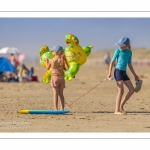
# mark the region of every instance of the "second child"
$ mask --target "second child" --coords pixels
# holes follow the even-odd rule
[[[130,79],[126,73],[127,66],[128,66],[133,75],[135,79],[136,80],[140,80],[136,73],[135,72],[132,65],[132,53],[130,43],[130,39],[127,37],[121,37],[116,45],[117,45],[120,47],[116,49],[112,58],[112,60],[109,67],[109,71],[107,77],[108,78],[109,78],[111,77],[112,67],[114,64],[116,59],[117,60],[116,67],[114,72],[114,76],[117,84],[118,92],[116,99],[116,105],[115,114],[120,115],[126,114],[126,112],[124,110],[124,106],[127,101],[131,96],[134,92],[134,88],[132,83]],[[129,90],[128,93],[123,97],[122,97],[124,93],[124,84],[128,89]]]
[[[52,53],[54,56],[54,58],[50,60],[49,59],[45,59],[46,61],[46,67],[48,71],[51,67],[52,72],[51,77],[51,85],[53,92],[54,108],[54,110],[58,110],[58,96],[60,97],[61,105],[61,110],[64,110],[65,101],[63,93],[63,91],[65,87],[64,72],[64,67],[67,71],[69,68],[69,67],[66,60],[64,59],[63,54],[63,47],[59,45],[55,45],[52,49]]]

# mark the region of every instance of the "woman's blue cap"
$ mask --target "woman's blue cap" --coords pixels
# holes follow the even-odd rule
[[[63,51],[63,47],[59,45],[56,45],[51,49],[56,52],[60,52]]]
[[[127,37],[121,37],[117,43],[115,44],[121,47],[126,45],[129,44],[130,44],[130,39]]]

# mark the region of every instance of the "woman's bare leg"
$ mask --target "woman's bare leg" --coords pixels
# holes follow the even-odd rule
[[[119,81],[117,81],[118,93],[116,100],[116,105],[115,114],[119,114],[121,115],[124,113],[120,112],[120,105],[122,97],[122,96],[124,92],[123,80]]]
[[[58,110],[58,96],[59,92],[58,87],[53,87],[53,95],[54,105],[54,109],[57,110]]]
[[[129,80],[122,82],[125,84],[129,91],[128,92],[122,100],[120,106],[120,110],[123,111],[124,111],[123,105],[124,107],[124,105],[134,92],[134,88],[131,81]]]
[[[63,92],[64,88],[60,87],[59,90],[59,95],[61,103],[61,109],[64,110],[65,101],[64,98]]]

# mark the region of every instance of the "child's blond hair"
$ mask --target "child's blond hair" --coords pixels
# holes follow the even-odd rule
[[[129,44],[125,45],[127,46],[127,49],[131,51],[131,45]]]

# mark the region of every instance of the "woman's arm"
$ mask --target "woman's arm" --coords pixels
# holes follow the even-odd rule
[[[128,64],[128,66],[130,70],[134,76],[135,80],[139,80],[140,79],[136,74],[133,68],[132,64]]]
[[[69,70],[69,66],[65,58],[64,61],[64,66],[66,70]]]
[[[109,67],[109,71],[107,77],[108,78],[112,77],[111,76],[112,68],[114,65],[115,60],[112,60],[110,63]]]
[[[45,58],[46,64],[46,69],[49,70],[51,66],[51,63],[49,59]]]

